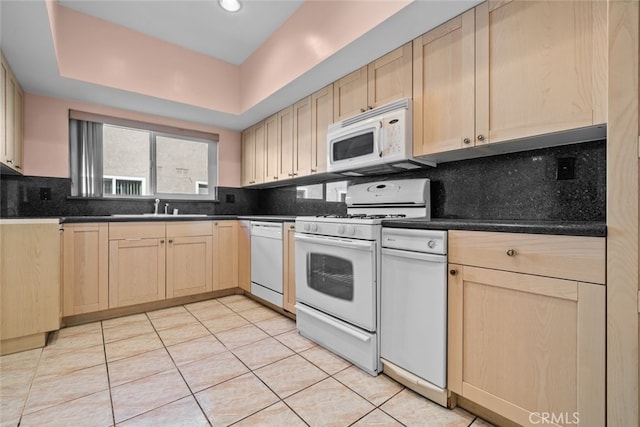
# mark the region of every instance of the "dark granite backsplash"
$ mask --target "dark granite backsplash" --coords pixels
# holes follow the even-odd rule
[[[592,142],[441,164],[436,168],[427,168],[399,174],[348,179],[350,183],[357,183],[390,179],[431,178],[432,218],[450,218],[515,220],[606,221],[606,141]],[[10,176],[2,175],[0,179],[0,217],[27,217],[101,215],[153,212],[153,200],[70,199],[70,179]],[[319,200],[296,199],[296,186],[267,189],[246,189],[222,187],[218,189],[218,202],[200,201],[162,200],[163,205],[168,202],[170,210],[177,208],[183,213],[255,215],[304,215],[346,213],[346,204]],[[561,158],[575,158],[575,179],[556,180],[557,161]],[[52,200],[41,200],[40,194],[41,188],[50,188]],[[235,200],[230,202],[228,195]]]

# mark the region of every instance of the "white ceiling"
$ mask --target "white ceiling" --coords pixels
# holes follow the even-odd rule
[[[107,87],[63,77],[59,75],[45,0],[0,0],[0,47],[25,91],[31,93],[123,109],[237,130],[243,129],[296,101],[479,3],[481,0],[416,0],[380,25],[239,116]],[[62,5],[102,18],[161,39],[235,64],[241,63],[268,38],[270,34],[291,16],[304,0],[252,0],[245,3],[242,10],[235,14],[223,14],[214,0],[60,0]]]

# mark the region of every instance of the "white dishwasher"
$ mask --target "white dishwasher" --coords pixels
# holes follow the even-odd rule
[[[385,372],[411,388],[446,406],[446,342],[447,300],[447,231],[391,228],[383,228],[381,250],[381,296],[380,300],[381,314],[380,328],[381,356]]]
[[[279,307],[283,307],[283,228],[282,223],[251,221],[251,293]]]

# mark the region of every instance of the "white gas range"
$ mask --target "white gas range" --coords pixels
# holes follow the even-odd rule
[[[416,217],[430,218],[430,181],[426,179],[394,180],[353,185],[347,189],[347,216],[309,216],[296,218],[295,251],[295,260],[297,326],[301,334],[340,355],[372,375],[376,375],[381,371],[379,331],[380,323],[380,293],[382,230],[381,222],[385,219]]]

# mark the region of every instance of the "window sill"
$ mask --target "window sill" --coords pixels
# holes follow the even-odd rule
[[[68,200],[81,201],[115,201],[122,202],[120,201],[131,202],[137,202],[154,201],[157,197],[163,202],[168,202],[179,203],[183,202],[194,203],[220,203],[220,199],[204,199],[200,198],[196,199],[184,198],[167,198],[151,196],[147,197],[94,197],[72,196],[67,196],[66,199]]]

